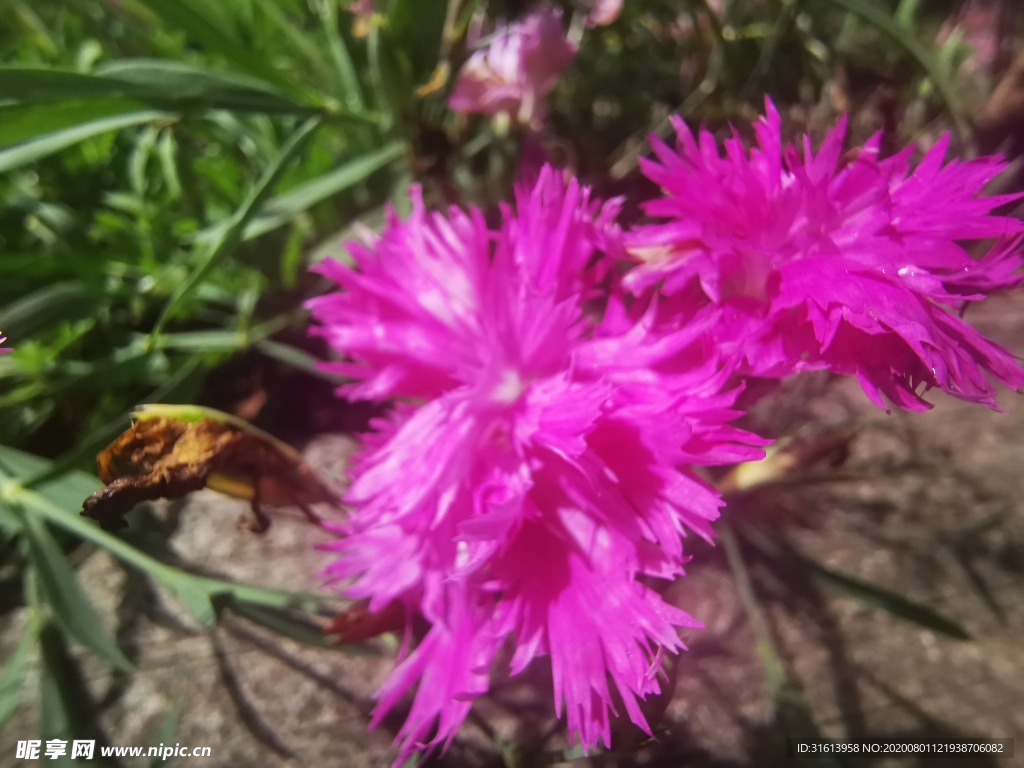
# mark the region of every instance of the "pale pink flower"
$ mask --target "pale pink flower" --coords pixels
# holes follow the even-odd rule
[[[591,4],[591,9],[587,17],[586,23],[588,27],[602,26],[608,25],[617,20],[621,13],[623,8],[624,0],[593,0]]]
[[[884,408],[883,395],[905,409],[928,409],[918,390],[936,387],[962,399],[996,406],[996,390],[985,374],[1014,389],[1024,386],[1024,369],[1011,354],[981,335],[948,309],[1021,284],[1020,220],[989,214],[1013,197],[979,197],[985,184],[1005,166],[991,158],[943,163],[949,138],[939,141],[915,167],[910,162],[914,146],[884,161],[878,157],[879,137],[843,158],[844,119],[826,138],[816,155],[805,138],[802,151],[781,144],[779,115],[769,102],[766,117],[755,126],[758,147],[747,152],[737,136],[724,142],[724,156],[709,132],[694,136],[680,118],[674,121],[679,140],[677,152],[652,137],[657,161],[643,161],[644,173],[665,190],[665,197],[646,203],[646,212],[664,222],[638,228],[626,242],[638,265],[623,281],[635,293],[656,289],[667,298],[658,312],[685,317],[707,305],[722,311],[714,335],[724,351],[742,355],[742,373],[777,378],[800,370],[819,369],[857,375],[868,397]],[[974,260],[962,245],[964,241],[1001,238],[985,256]]]
[[[576,52],[576,46],[569,41],[562,26],[561,11],[542,7],[521,20],[500,28],[487,46],[473,53],[459,72],[454,91],[448,105],[456,111],[496,115],[504,112],[522,124],[536,128],[543,124],[546,116],[546,96],[552,90],[559,75],[570,63]]]
[[[520,189],[494,232],[478,210],[427,213],[417,191],[408,221],[391,216],[379,240],[350,247],[356,267],[329,260],[317,269],[344,289],[311,302],[318,333],[351,359],[330,368],[358,379],[343,395],[375,399],[400,398],[393,416],[378,422],[357,462],[347,500],[354,510],[331,548],[340,555],[326,574],[376,613],[395,601],[428,620],[430,630],[402,659],[379,693],[374,725],[415,687],[410,712],[399,734],[402,757],[422,747],[450,743],[475,698],[489,690],[491,674],[518,674],[535,658],[550,658],[556,708],[566,719],[570,735],[587,747],[609,742],[613,700],[618,695],[630,720],[649,731],[636,699],[658,692],[659,654],[683,650],[678,628],[700,626],[690,615],[667,603],[640,578],[672,579],[683,573],[682,537],[688,529],[709,538],[722,501],[714,488],[687,467],[757,458],[759,440],[728,425],[737,391],[721,391],[728,375],[706,337],[714,316],[664,335],[655,326],[654,312],[634,323],[616,299],[597,323],[580,306],[594,291],[591,264],[600,253],[617,253],[616,205],[591,202],[588,191],[545,167],[533,189]],[[509,670],[491,669],[498,653],[509,642],[514,650]]]
[[[348,11],[355,16],[352,29],[354,37],[361,38],[368,36],[372,28],[373,18],[375,14],[375,5],[374,0],[353,0],[348,7]]]
[[[944,23],[938,34],[936,42],[941,45],[947,42],[952,36],[955,30],[960,30],[963,41],[974,51],[964,62],[965,68],[974,75],[989,75],[999,55],[1000,24],[1006,16],[999,0],[969,0],[961,8],[958,14]]]

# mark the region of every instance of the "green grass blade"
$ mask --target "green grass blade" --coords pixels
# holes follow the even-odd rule
[[[786,673],[779,656],[765,617],[758,602],[750,575],[745,563],[737,536],[728,525],[722,523],[719,527],[720,538],[744,608],[755,637],[757,652],[764,669],[770,698],[772,702],[774,719],[780,730],[779,737],[784,740],[785,736],[808,739],[821,739],[805,698]],[[843,763],[829,756],[820,756],[808,763],[823,768],[838,768]]]
[[[38,68],[0,67],[0,98],[35,104],[79,100],[89,98],[126,98],[158,104],[163,107],[171,105],[268,112],[309,111],[312,107],[295,101],[257,79],[218,71],[183,62],[142,59],[128,59],[113,62],[99,68],[93,74]]]
[[[209,253],[198,269],[194,271],[180,288],[172,297],[155,326],[151,336],[157,336],[179,308],[183,300],[202,282],[209,273],[241,243],[245,228],[271,193],[291,163],[306,146],[321,123],[320,118],[314,117],[303,123],[286,142],[274,163],[268,168],[237,211],[233,215],[228,226],[217,240],[209,248]]]
[[[58,104],[0,107],[0,145],[0,173],[34,162],[94,136],[171,117],[171,113],[157,110],[138,109],[136,103],[121,101],[110,102],[101,101],[81,109],[71,105]],[[33,137],[11,142],[11,137],[23,135],[26,130],[33,131]],[[39,133],[40,127],[63,126],[46,133]],[[7,117],[17,118],[10,123],[4,122]]]
[[[182,701],[178,700],[173,706],[164,721],[157,736],[158,743],[163,744],[169,744],[176,741],[175,736],[178,731],[183,710],[184,709]],[[165,764],[166,757],[158,756],[154,756],[149,763],[150,768],[159,768]]]
[[[71,759],[71,742],[75,739],[92,739],[103,738],[96,728],[97,704],[87,685],[79,663],[71,653],[61,632],[51,624],[45,624],[40,634],[41,661],[39,679],[40,684],[41,728],[43,740],[60,739],[68,742],[64,755],[55,759],[43,757],[46,765],[74,767],[81,761]],[[98,766],[111,765],[96,754]]]
[[[116,118],[147,111],[149,107],[140,101],[118,97],[69,100],[59,104],[46,103],[38,104],[7,104],[0,107],[0,147],[17,144],[107,118]]]
[[[226,608],[232,612],[266,628],[281,636],[289,638],[304,645],[321,648],[339,648],[338,643],[331,639],[315,624],[297,618],[286,609],[256,604],[230,596],[221,602],[221,609]]]
[[[894,592],[812,562],[805,562],[815,581],[821,586],[834,592],[860,601],[869,606],[886,612],[898,618],[958,640],[971,640],[972,636],[959,624],[925,605],[910,600]]]
[[[217,615],[213,605],[211,592],[193,576],[173,571],[163,572],[160,582],[165,588],[176,594],[195,619],[203,626],[212,626],[216,623]]]
[[[220,71],[187,62],[150,59],[123,59],[102,65],[96,69],[97,79],[102,79],[116,87],[130,87],[129,94],[138,97],[148,94],[154,98],[163,98],[176,101],[199,100],[207,102],[214,108],[266,111],[297,111],[312,109],[309,105],[295,99],[276,87],[260,79],[240,74]]]
[[[787,677],[776,650],[765,618],[756,597],[750,575],[743,558],[737,538],[728,525],[722,524],[719,528],[720,539],[746,614],[755,636],[758,654],[763,666],[770,694],[773,700],[778,698],[782,690],[787,684]]]
[[[226,10],[222,3],[212,3],[207,0],[137,0],[163,20],[169,27],[178,29],[185,33],[190,41],[198,44],[211,54],[222,56],[243,72],[271,83],[289,93],[302,93],[304,89],[275,66],[271,57],[242,43],[229,28],[223,15]]]
[[[970,134],[970,128],[954,88],[947,75],[942,69],[932,51],[915,36],[912,29],[908,29],[882,9],[869,0],[827,0],[830,2],[862,18],[889,36],[905,49],[918,63],[933,82],[954,121],[957,133],[962,138],[967,138]]]
[[[0,312],[0,327],[10,339],[27,339],[61,323],[71,322],[95,316],[98,311],[98,301],[78,280],[53,283],[6,305]]]
[[[338,385],[342,384],[345,380],[341,377],[320,369],[320,363],[325,362],[302,350],[287,344],[266,340],[255,343],[254,347],[266,356],[309,374]]]
[[[895,592],[819,564],[780,541],[748,525],[744,530],[744,539],[762,554],[788,568],[798,568],[817,585],[838,594],[858,600],[870,607],[884,611],[900,619],[937,632],[957,640],[971,640],[971,636],[961,625],[929,607],[911,600]]]
[[[25,514],[23,531],[28,544],[30,557],[37,571],[41,589],[62,629],[72,638],[122,671],[132,671],[132,665],[118,647],[113,638],[104,630],[100,618],[80,583],[74,570],[60,549],[56,541],[38,517],[32,514]]]
[[[40,622],[36,614],[30,613],[25,629],[13,654],[5,661],[5,665],[0,681],[0,731],[16,710],[21,697],[21,692],[28,667],[28,663],[36,646],[40,629]]]
[[[357,72],[339,26],[337,10],[339,4],[328,0],[314,0],[314,8],[320,21],[320,26],[326,40],[337,82],[336,94],[349,108],[358,110],[364,107],[362,91]]]
[[[368,153],[347,162],[338,168],[295,188],[284,194],[268,200],[262,211],[245,228],[242,240],[250,240],[285,224],[296,216],[317,204],[358,184],[405,155],[408,146],[403,142],[394,142],[380,149]],[[195,236],[200,240],[212,240],[221,236],[231,224],[227,223],[208,228]]]
[[[38,487],[39,492],[56,504],[70,508],[78,508],[86,497],[103,487],[101,482],[94,476],[81,472],[69,472],[43,481]],[[5,446],[0,446],[0,476],[6,476],[12,479],[40,476],[54,465],[52,461]]]

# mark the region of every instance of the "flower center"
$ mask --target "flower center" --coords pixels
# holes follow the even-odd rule
[[[493,396],[496,402],[508,404],[515,402],[522,395],[525,390],[525,384],[516,370],[508,369],[503,372],[499,381],[493,391]]]

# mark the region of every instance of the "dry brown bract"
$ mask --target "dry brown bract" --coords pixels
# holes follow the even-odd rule
[[[259,433],[211,418],[189,421],[166,417],[141,418],[97,456],[99,477],[107,486],[90,497],[83,503],[83,514],[96,520],[107,530],[124,526],[124,517],[137,503],[163,498],[177,498],[206,487],[250,500],[255,520],[251,527],[258,532],[265,531],[271,522],[261,508],[262,504],[299,507],[311,521],[320,522],[309,505],[322,502],[337,505],[338,496],[305,463],[298,454]]]

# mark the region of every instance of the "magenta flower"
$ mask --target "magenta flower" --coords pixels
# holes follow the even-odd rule
[[[332,549],[340,555],[326,574],[376,613],[395,601],[429,621],[430,630],[402,659],[379,693],[374,725],[416,686],[409,716],[399,733],[402,758],[420,747],[450,743],[476,696],[487,692],[491,674],[517,674],[536,658],[551,659],[556,709],[565,715],[570,733],[586,747],[608,742],[615,689],[633,723],[648,728],[636,700],[658,691],[658,654],[684,649],[677,628],[700,626],[691,616],[666,602],[639,577],[670,579],[683,573],[682,536],[688,529],[708,538],[722,502],[717,492],[686,465],[721,464],[760,457],[759,440],[728,425],[736,391],[721,391],[730,371],[720,365],[706,334],[714,317],[663,336],[653,326],[653,313],[633,324],[615,301],[598,324],[580,306],[592,296],[595,277],[587,268],[599,252],[616,252],[615,205],[592,202],[587,191],[545,167],[533,189],[520,189],[497,231],[489,230],[479,210],[427,213],[417,190],[408,222],[391,217],[380,239],[349,247],[357,268],[326,260],[318,269],[345,289],[311,302],[318,333],[352,360],[329,367],[358,380],[342,391],[351,398],[400,398],[395,414],[377,424],[358,461],[346,500],[354,509]],[[509,670],[491,670],[497,654],[511,640],[514,650]]]
[[[14,351],[10,348],[6,348],[0,347],[0,355]],[[7,340],[5,336],[2,335],[2,332],[0,332],[0,344],[3,344]]]
[[[646,212],[665,221],[639,228],[627,238],[627,248],[640,264],[624,278],[625,287],[636,293],[656,289],[667,298],[658,311],[684,317],[709,305],[722,311],[714,335],[724,351],[740,355],[743,374],[778,378],[800,370],[821,369],[856,375],[871,400],[883,408],[882,394],[901,407],[919,411],[929,408],[917,390],[937,387],[961,399],[996,406],[995,388],[985,375],[1014,389],[1024,386],[1024,369],[1010,353],[983,337],[948,309],[1021,284],[1020,221],[989,213],[1013,197],[979,197],[984,185],[1005,166],[993,159],[943,162],[949,138],[939,141],[914,168],[910,163],[913,147],[885,160],[878,158],[878,136],[854,153],[842,157],[845,120],[827,136],[816,155],[805,138],[803,152],[781,144],[779,115],[769,102],[766,117],[755,126],[758,147],[747,153],[736,136],[724,143],[724,157],[709,132],[695,138],[680,118],[675,120],[678,151],[652,138],[658,161],[643,161],[643,172],[665,190],[665,197],[646,203]],[[960,242],[999,237],[997,244],[981,259],[972,258]]]
[[[449,105],[453,110],[494,115],[506,113],[521,124],[536,128],[543,124],[546,116],[545,98],[554,86],[558,76],[570,63],[576,52],[576,47],[567,38],[562,26],[561,11],[542,7],[519,21],[499,29],[489,44],[471,55],[460,71]]]

